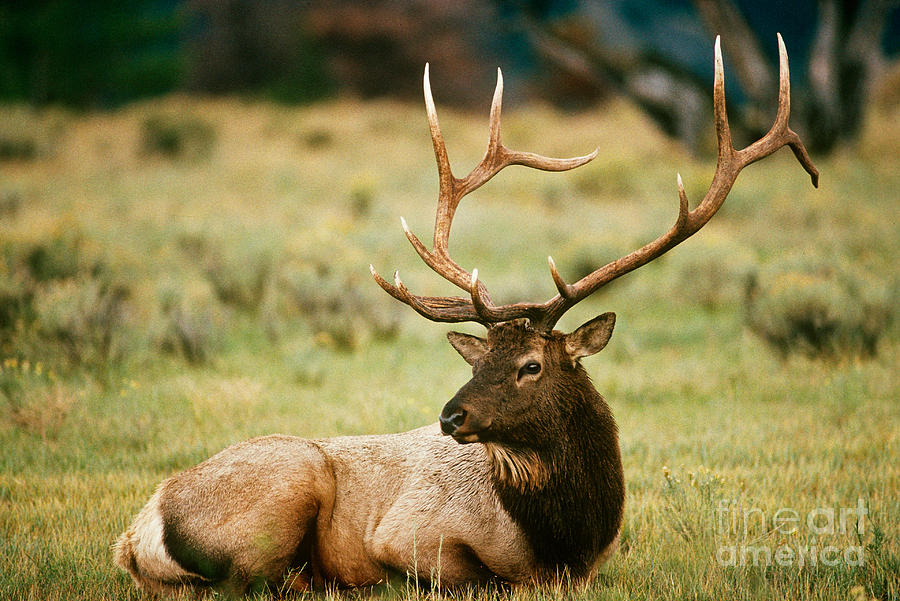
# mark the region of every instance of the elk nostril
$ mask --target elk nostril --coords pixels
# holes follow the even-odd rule
[[[461,410],[450,417],[450,421],[453,425],[457,427],[461,427],[465,421],[467,414],[466,410]]]
[[[441,429],[444,434],[453,434],[465,423],[467,415],[467,411],[460,409],[452,414],[448,417],[446,417],[442,414],[439,419],[440,419]]]

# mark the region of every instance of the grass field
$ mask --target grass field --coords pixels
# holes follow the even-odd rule
[[[96,116],[2,108],[0,134],[10,155],[0,165],[0,598],[13,600],[140,599],[129,578],[113,567],[110,546],[160,480],[241,439],[276,431],[310,437],[400,431],[435,421],[440,408],[469,377],[469,369],[444,340],[447,327],[425,321],[378,289],[367,272],[370,262],[385,276],[397,267],[412,290],[429,294],[453,293],[416,258],[400,230],[400,214],[423,239],[429,238],[438,184],[423,109],[418,106],[340,101],[298,109],[235,100],[205,101],[175,97]],[[584,362],[619,422],[628,493],[622,546],[587,591],[564,594],[586,599],[900,599],[900,329],[896,320],[900,239],[900,111],[874,115],[860,144],[817,162],[823,181],[817,191],[787,150],[745,171],[719,215],[696,238],[573,309],[559,325],[567,331],[605,310],[618,313],[617,329],[605,352]],[[601,148],[596,161],[567,175],[509,169],[463,203],[454,226],[452,253],[465,268],[475,267],[499,301],[544,300],[555,292],[545,261],[551,253],[569,281],[657,236],[670,225],[678,209],[674,174],[680,170],[693,203],[704,193],[715,167],[667,141],[627,104],[571,116],[538,106],[507,112],[503,136],[509,146],[563,157]],[[486,115],[440,114],[457,174],[478,161],[486,141]],[[434,594],[399,582],[371,593],[401,599]],[[559,591],[516,591],[514,599],[553,599]],[[503,596],[488,590],[465,598]]]

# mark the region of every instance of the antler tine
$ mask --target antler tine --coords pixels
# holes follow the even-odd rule
[[[720,163],[730,160],[733,155],[734,151],[727,114],[725,98],[724,73],[724,68],[721,50],[720,38],[717,34],[714,46],[714,80],[713,93],[714,121],[717,139],[718,151],[718,159]]]
[[[790,147],[798,161],[810,176],[814,187],[818,187],[819,174],[812,162],[804,145],[797,134],[789,128],[790,102],[790,79],[787,52],[782,37],[779,32],[777,36],[779,51],[779,94],[776,118],[770,131],[761,139],[736,153],[742,167],[761,159],[785,145]]]
[[[790,79],[789,66],[786,49],[781,34],[777,33],[777,37],[779,56],[779,94],[775,122],[772,127],[782,129],[788,127],[788,121],[790,113]]]
[[[370,271],[373,277],[380,287],[393,297],[408,305],[421,315],[432,321],[457,323],[455,322],[472,321],[486,324],[474,310],[472,303],[469,299],[457,297],[433,297],[419,296],[412,294],[399,278],[399,273],[395,271],[394,284],[389,283],[379,275],[371,264]]]
[[[404,219],[401,216],[402,227],[407,238],[421,259],[438,274],[466,291],[469,291],[469,286],[465,283],[469,277],[468,272],[463,269],[451,259],[446,251],[436,248],[433,252],[428,250],[425,246],[409,228]]]
[[[440,186],[441,191],[445,190],[451,190],[453,186],[453,177],[446,148],[441,131],[431,89],[429,72],[431,66],[426,62],[423,79],[423,86],[427,117],[439,174]]]
[[[551,276],[558,290],[560,297],[567,299],[571,299],[575,292],[572,287],[565,282],[558,272],[555,262],[551,256],[548,256],[548,261],[551,273]]]
[[[564,171],[573,169],[588,162],[597,156],[599,148],[587,155],[571,158],[552,158],[528,152],[510,150],[502,144],[500,127],[503,89],[502,71],[498,68],[497,73],[497,81],[492,102],[489,127],[490,133],[488,147],[480,163],[462,180],[458,180],[460,185],[460,197],[473,191],[482,185],[502,169],[511,165],[520,165],[546,171]]]

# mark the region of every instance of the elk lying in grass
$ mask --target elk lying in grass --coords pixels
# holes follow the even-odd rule
[[[623,516],[624,481],[615,420],[578,360],[604,349],[614,328],[614,314],[605,312],[568,335],[553,329],[564,312],[608,282],[651,261],[698,231],[719,209],[742,168],[788,145],[817,184],[817,173],[797,135],[788,128],[789,80],[786,51],[779,35],[780,85],[778,113],[770,133],[741,151],[732,147],[725,109],[722,61],[717,39],[715,57],[714,107],[719,147],[717,170],[704,200],[691,211],[679,176],[680,211],[675,225],[662,237],[568,285],[550,259],[550,271],[559,293],[547,302],[496,306],[474,269],[470,274],[448,256],[449,228],[460,200],[512,163],[550,171],[568,170],[590,161],[597,153],[573,159],[553,159],[508,149],[500,143],[502,79],[499,75],[491,111],[489,147],[481,163],[464,179],[453,177],[430,93],[427,65],[424,83],[427,115],[441,179],[433,250],[428,250],[403,222],[405,234],[426,264],[467,293],[468,297],[425,297],[412,294],[395,274],[393,285],[371,270],[380,287],[433,322],[476,322],[488,327],[486,338],[450,332],[450,343],[473,367],[473,376],[443,408],[438,424],[399,434],[309,440],[279,435],[253,439],[228,448],[200,464],[163,482],[115,547],[116,560],[141,587],[155,592],[190,586],[242,593],[256,585],[300,589],[323,585],[362,586],[378,583],[394,572],[439,579],[442,585],[494,582],[541,584],[565,574],[575,582],[585,583],[615,548]]]

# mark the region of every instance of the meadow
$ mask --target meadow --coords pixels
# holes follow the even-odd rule
[[[343,99],[298,109],[239,99],[207,100],[175,96],[99,115],[0,108],[0,598],[13,601],[140,599],[129,578],[113,566],[110,546],[162,479],[246,437],[277,432],[313,437],[402,431],[432,422],[471,371],[444,340],[448,326],[427,322],[381,291],[368,275],[370,262],[385,276],[398,269],[411,290],[425,294],[455,293],[415,257],[400,228],[401,214],[424,241],[430,237],[438,180],[422,106]],[[611,345],[584,363],[619,423],[627,489],[622,545],[587,590],[458,591],[450,597],[536,599],[900,599],[900,327],[897,319],[900,243],[900,108],[873,111],[862,140],[829,158],[815,158],[822,177],[818,191],[787,150],[745,170],[718,216],[698,235],[650,265],[617,281],[568,313],[558,327],[568,331],[604,310],[618,313]],[[452,254],[467,270],[475,267],[498,301],[544,300],[556,293],[545,262],[551,253],[568,281],[653,239],[669,227],[677,212],[676,173],[680,171],[693,204],[703,195],[714,170],[714,159],[690,157],[626,103],[571,115],[538,105],[505,112],[504,140],[510,147],[560,157],[601,149],[597,160],[571,173],[549,174],[511,167],[462,203],[451,238]],[[459,176],[480,159],[487,138],[487,90],[484,115],[439,109],[452,163]],[[441,598],[441,593],[406,580],[367,591],[313,594],[317,597]]]

